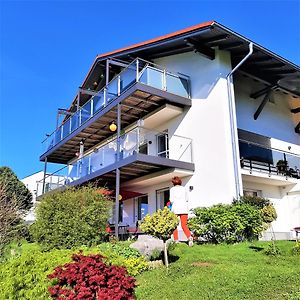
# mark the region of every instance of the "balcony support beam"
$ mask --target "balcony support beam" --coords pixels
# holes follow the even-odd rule
[[[119,234],[119,225],[118,227],[119,219],[119,205],[120,185],[120,169],[118,166],[116,169],[116,185],[115,204],[115,235],[118,240]],[[120,159],[120,143],[121,123],[121,105],[122,104],[118,103],[117,108],[117,163],[119,163]]]
[[[45,192],[45,183],[47,168],[47,158],[46,156],[44,163],[44,170],[43,179],[42,190],[42,194],[46,193]]]

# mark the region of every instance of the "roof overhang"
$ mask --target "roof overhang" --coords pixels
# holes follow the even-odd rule
[[[149,60],[161,57],[182,53],[193,51],[198,52],[206,56],[211,54],[211,59],[213,59],[212,51],[217,47],[217,49],[230,51],[234,67],[248,53],[250,40],[215,21],[209,21],[172,33],[140,43],[103,54],[97,56],[82,85],[88,89],[91,82],[89,78],[95,76],[94,72],[97,66],[100,62],[108,58],[115,58],[130,62],[134,57],[140,57]],[[245,72],[272,85],[277,84],[283,89],[291,93],[295,96],[300,96],[300,90],[296,87],[300,85],[300,67],[287,60],[258,44],[253,42],[254,51],[251,57],[244,63],[240,69]]]

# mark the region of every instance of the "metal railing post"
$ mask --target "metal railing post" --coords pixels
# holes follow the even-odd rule
[[[136,63],[136,82],[140,81],[139,80],[139,61],[137,58]]]
[[[120,96],[121,90],[121,78],[119,75],[118,77],[117,92],[118,96]]]
[[[166,81],[166,69],[164,69],[163,72],[163,90],[166,91],[167,90]]]
[[[94,101],[94,97],[92,97],[90,103],[91,103],[90,108],[91,106],[90,111],[90,117],[92,117],[94,112],[93,113],[94,110],[93,105]]]
[[[104,107],[106,107],[107,99],[106,100],[107,96],[107,88],[105,87],[103,91],[104,102],[103,106],[104,104]]]
[[[61,141],[63,137],[63,127],[65,126],[61,125],[60,130],[60,140],[58,141]]]
[[[42,190],[42,194],[46,193],[45,192],[45,182],[46,178],[47,166],[47,157],[45,158],[44,167],[44,172],[43,181]]]

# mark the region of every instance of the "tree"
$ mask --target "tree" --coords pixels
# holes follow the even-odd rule
[[[0,253],[2,252],[3,248],[14,236],[14,229],[21,223],[22,217],[20,210],[19,204],[15,197],[9,198],[6,193],[8,187],[0,181]]]
[[[142,231],[146,233],[156,237],[164,241],[164,253],[165,263],[168,268],[168,259],[167,246],[166,242],[171,236],[174,230],[175,230],[179,223],[178,217],[166,207],[162,210],[159,210],[150,216],[150,214],[146,215],[140,227]]]
[[[0,167],[0,183],[4,188],[5,186],[5,191],[6,199],[14,199],[17,203],[19,209],[25,210],[29,210],[32,206],[32,195],[31,193],[26,187],[17,177],[15,173],[8,167],[3,166],[5,167]]]

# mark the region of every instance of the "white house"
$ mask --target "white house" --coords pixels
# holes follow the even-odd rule
[[[300,225],[300,67],[214,21],[210,21],[145,42],[97,56],[68,110],[58,111],[64,114],[64,120],[49,137],[47,148],[40,158],[44,163],[61,163],[66,165],[58,174],[64,177],[64,185],[81,185],[91,181],[111,189],[116,192],[116,214],[121,222],[132,226],[147,213],[153,213],[168,201],[172,176],[179,175],[189,193],[190,208],[221,203],[231,203],[233,199],[245,194],[254,194],[272,199],[279,217],[272,226],[277,238],[290,238],[293,228]],[[267,232],[265,238],[271,237]]]
[[[54,174],[46,174],[42,171],[39,171],[20,179],[31,193],[32,194],[33,206],[25,217],[25,221],[29,223],[32,223],[35,219],[35,209],[38,202],[37,201],[38,197],[42,195],[43,193],[43,182],[45,177],[44,192],[47,192],[55,189],[61,186],[63,181],[64,184],[64,177],[61,177]]]

